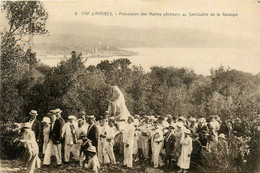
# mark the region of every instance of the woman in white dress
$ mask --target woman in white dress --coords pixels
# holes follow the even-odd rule
[[[41,162],[38,156],[39,152],[39,148],[37,143],[36,140],[34,132],[31,129],[30,123],[26,122],[22,128],[21,132],[21,136],[19,140],[20,142],[24,143],[24,145],[26,149],[27,158],[26,160],[27,172],[32,173],[34,172],[35,168],[40,168]]]
[[[45,154],[45,151],[47,147],[47,144],[49,141],[50,128],[51,122],[49,117],[44,117],[42,121],[43,125],[43,154]]]
[[[190,161],[192,149],[192,140],[190,136],[191,134],[190,130],[186,129],[184,131],[184,135],[182,135],[180,142],[181,146],[182,144],[181,154],[178,160],[178,162],[177,164],[180,168],[181,169],[177,172],[181,172],[186,173],[187,171],[190,167]]]

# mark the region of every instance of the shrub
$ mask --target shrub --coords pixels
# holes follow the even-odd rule
[[[0,137],[1,145],[0,150],[1,154],[0,155],[1,159],[15,159],[22,156],[24,154],[25,148],[18,142],[14,142],[15,139],[19,136],[19,132],[15,126],[11,123],[5,123],[5,124],[1,122],[0,125]]]

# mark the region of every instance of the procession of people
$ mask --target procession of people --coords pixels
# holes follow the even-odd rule
[[[131,115],[126,106],[122,92],[115,86],[112,90],[112,94],[109,100],[108,110],[102,116],[88,115],[83,110],[76,115],[69,115],[66,122],[64,121],[61,108],[50,110],[47,116],[44,117],[40,123],[37,119],[38,111],[32,110],[29,114],[30,118],[23,125],[21,129],[21,136],[20,141],[26,144],[26,149],[29,154],[29,158],[27,162],[28,172],[32,172],[41,165],[47,168],[51,163],[51,156],[55,156],[57,166],[61,168],[63,164],[70,164],[72,158],[77,161],[80,169],[91,169],[97,172],[103,164],[110,165],[122,164],[128,169],[134,169],[135,165],[140,161],[144,161],[148,163],[156,169],[162,169],[168,171],[174,170],[185,173],[189,171],[195,171],[202,166],[202,152],[212,153],[216,151],[224,154],[230,152],[234,148],[230,147],[230,142],[226,138],[232,136],[236,139],[241,139],[245,137],[240,118],[235,118],[232,120],[223,120],[217,115],[210,115],[209,117],[179,116],[167,114],[168,115]],[[253,139],[259,140],[260,132],[260,115],[257,115],[251,133]],[[39,152],[43,153],[43,163],[41,164],[38,156]],[[242,151],[242,147],[235,148],[244,154],[249,152]],[[123,163],[118,161],[122,153],[123,157]],[[240,161],[244,162],[245,158],[240,155]]]

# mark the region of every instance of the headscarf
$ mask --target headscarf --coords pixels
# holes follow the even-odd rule
[[[118,117],[120,118],[118,119],[123,119],[127,120],[127,117],[130,116],[131,116],[130,113],[127,108],[125,103],[125,99],[123,94],[119,88],[117,87],[119,86],[112,86],[113,92],[117,92],[115,93],[118,97],[112,102],[112,105],[115,110],[114,109],[115,114],[115,118]],[[109,110],[111,110],[110,108]]]

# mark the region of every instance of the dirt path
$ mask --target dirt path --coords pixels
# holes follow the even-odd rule
[[[140,162],[134,164],[134,168],[130,169],[125,167],[120,163],[116,165],[101,165],[100,173],[104,173],[133,173],[161,173],[164,171],[160,169],[155,169],[151,167],[148,163]],[[76,161],[73,161],[69,164],[64,164],[60,167],[56,166],[54,160],[51,165],[47,167],[42,167],[38,169],[35,170],[35,173],[80,173],[93,172],[93,171],[81,168]],[[0,170],[1,173],[8,173],[13,172],[26,173],[25,163],[20,159],[18,160],[0,160],[1,165]]]

